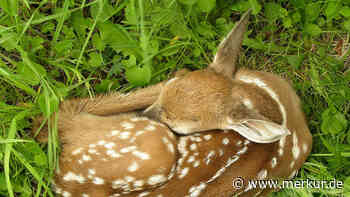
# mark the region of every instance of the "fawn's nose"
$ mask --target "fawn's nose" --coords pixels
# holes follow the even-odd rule
[[[150,106],[150,107],[143,111],[143,115],[144,115],[151,119],[158,121],[160,121],[161,110],[157,107],[154,106]]]

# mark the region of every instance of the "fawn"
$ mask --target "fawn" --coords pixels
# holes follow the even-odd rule
[[[65,197],[73,196],[92,197],[116,196],[129,197],[195,197],[264,196],[276,188],[252,188],[247,181],[251,179],[284,178],[292,178],[305,161],[311,150],[312,138],[300,107],[300,101],[289,84],[284,80],[273,74],[242,69],[236,70],[235,65],[248,21],[249,12],[246,12],[227,37],[220,45],[213,62],[208,69],[181,74],[166,82],[125,95],[112,95],[95,99],[72,100],[63,102],[60,107],[58,129],[63,148],[60,158],[60,167],[55,176],[55,192]],[[242,186],[233,183],[239,177],[243,178]],[[171,129],[182,135],[174,135]],[[135,112],[147,108],[143,113]]]

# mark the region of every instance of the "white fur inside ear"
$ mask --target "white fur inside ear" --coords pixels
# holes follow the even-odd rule
[[[279,140],[283,137],[289,135],[290,135],[290,131],[286,128],[284,126],[268,121],[260,120],[248,119],[250,120],[245,120],[238,123],[228,123],[227,128],[228,129],[232,129],[234,130],[244,137],[254,142],[259,143],[270,143],[275,142]]]

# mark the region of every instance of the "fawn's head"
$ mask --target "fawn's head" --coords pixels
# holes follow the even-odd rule
[[[244,88],[239,88],[241,84],[234,80],[235,64],[237,57],[239,53],[245,30],[248,22],[249,12],[247,12],[228,35],[221,43],[214,60],[207,69],[187,73],[169,80],[164,86],[157,101],[153,105],[146,109],[144,113],[149,116],[167,124],[174,131],[181,134],[189,134],[195,132],[216,129],[232,129],[238,132],[243,136],[255,142],[264,143],[268,143],[276,141],[290,132],[287,129],[271,121],[265,116],[245,102],[244,95],[247,95]]]

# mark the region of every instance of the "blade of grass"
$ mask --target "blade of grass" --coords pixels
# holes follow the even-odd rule
[[[54,34],[53,41],[53,43],[56,43],[60,34],[61,31],[63,27],[63,24],[65,20],[65,17],[68,15],[65,15],[61,16],[58,20],[58,24],[56,30]],[[68,14],[69,10],[68,9],[70,4],[70,0],[65,0],[63,6],[63,12],[67,12]]]
[[[14,193],[10,178],[10,157],[13,150],[12,148],[13,144],[14,143],[7,143],[5,146],[4,164],[4,168],[6,183],[8,191],[8,193],[10,197],[14,197]],[[28,111],[26,110],[27,111],[22,111],[15,116],[11,122],[11,123],[8,134],[7,139],[10,140],[14,139],[16,134],[17,128],[17,121],[22,119],[27,115]]]

